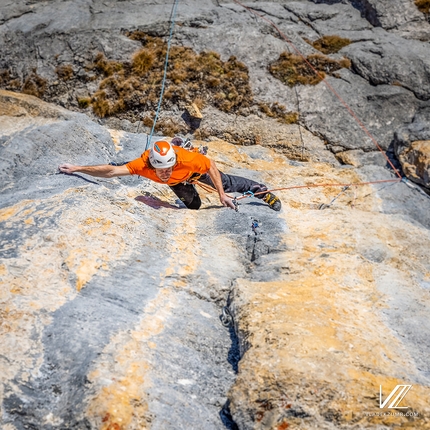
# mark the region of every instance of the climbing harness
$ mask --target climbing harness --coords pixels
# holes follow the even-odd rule
[[[229,327],[233,325],[233,317],[228,307],[226,306],[225,305],[222,309],[222,314],[220,315],[220,319],[223,326],[225,327]]]
[[[169,37],[167,45],[166,57],[165,58],[164,73],[162,82],[162,86],[159,100],[152,128],[150,134],[147,139],[145,150],[147,150],[151,141],[155,128],[158,117],[161,107],[161,105],[164,93],[166,79],[170,48],[171,41],[173,36],[173,32],[175,24],[177,5],[178,7],[179,0],[175,0],[172,8],[171,19],[171,24]]]

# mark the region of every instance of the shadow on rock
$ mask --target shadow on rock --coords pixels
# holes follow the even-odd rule
[[[192,117],[189,113],[185,111],[181,116],[181,117],[184,121],[190,128],[191,131],[193,131],[197,130],[200,126],[202,120],[199,118]]]
[[[226,429],[231,430],[239,430],[239,428],[235,422],[233,420],[230,410],[230,400],[227,400],[227,401],[224,405],[219,414],[220,418]]]
[[[166,208],[175,209],[182,209],[178,207],[165,202],[150,194],[144,194],[146,195],[136,196],[135,200],[143,203],[149,206],[154,209]]]

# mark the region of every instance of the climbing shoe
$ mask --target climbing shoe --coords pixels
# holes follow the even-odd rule
[[[263,201],[264,201],[268,204],[270,208],[276,211],[280,211],[282,206],[280,199],[272,193],[269,192],[264,196]]]

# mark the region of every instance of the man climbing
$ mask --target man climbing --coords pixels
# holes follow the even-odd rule
[[[151,149],[146,150],[139,158],[120,166],[110,165],[86,166],[79,166],[68,164],[63,164],[58,167],[61,172],[69,174],[76,173],[84,173],[92,176],[109,178],[118,176],[139,175],[150,179],[156,182],[167,184],[185,205],[190,209],[199,209],[201,205],[201,199],[193,183],[197,181],[215,188],[218,192],[221,205],[235,209],[233,201],[225,194],[231,192],[245,193],[249,191],[255,193],[267,191],[267,186],[242,177],[225,174],[218,170],[214,161],[197,152],[191,152],[179,146],[173,146],[166,141],[156,141]],[[281,201],[272,193],[268,192],[254,196],[268,203],[269,207],[276,211],[281,210]]]

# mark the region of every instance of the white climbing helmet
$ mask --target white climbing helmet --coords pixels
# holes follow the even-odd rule
[[[174,150],[170,144],[166,141],[156,141],[153,145],[150,151],[149,158],[151,165],[155,168],[168,168],[174,166],[176,162],[176,154]]]

